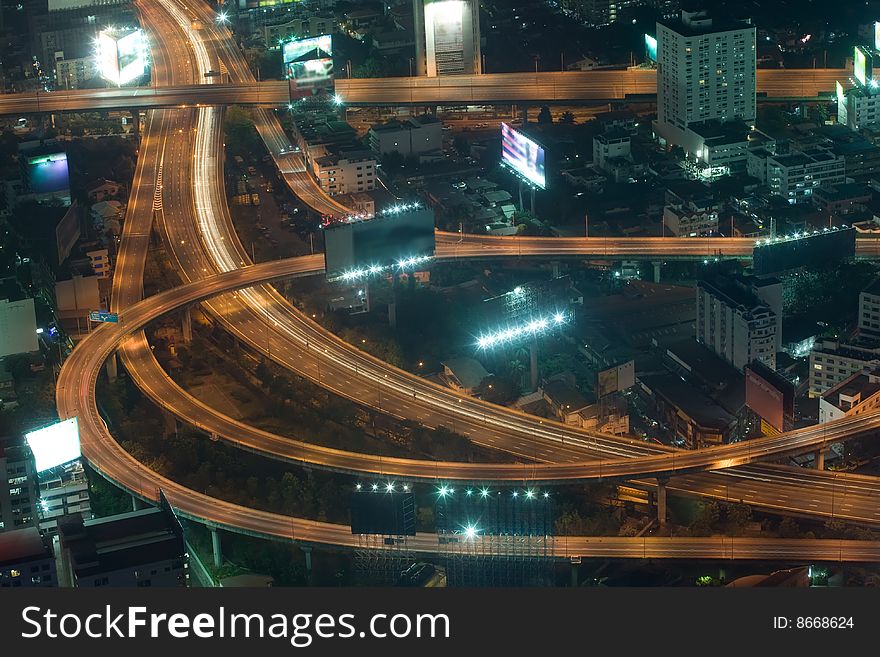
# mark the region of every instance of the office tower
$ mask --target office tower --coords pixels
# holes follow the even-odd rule
[[[481,69],[479,14],[479,0],[413,0],[416,50],[416,74],[434,77],[461,74],[479,74]]]

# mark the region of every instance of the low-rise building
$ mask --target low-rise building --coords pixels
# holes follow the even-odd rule
[[[65,58],[63,52],[58,52],[54,63],[55,67],[56,88],[64,90],[82,89],[86,82],[93,80],[98,74],[97,62],[93,54],[83,57]]]
[[[99,278],[106,278],[110,276],[111,271],[111,267],[109,259],[109,253],[108,249],[101,249],[97,250],[93,250],[86,253],[95,276]]]
[[[843,343],[835,340],[820,339],[815,342],[809,358],[809,397],[819,396],[854,374],[869,369],[880,367],[880,340],[868,338],[860,338]]]
[[[58,587],[55,558],[49,541],[42,537],[35,526],[0,533],[0,588],[37,587]]]
[[[370,128],[368,135],[369,144],[371,149],[380,155],[397,152],[404,156],[415,155],[442,150],[443,140],[442,122],[434,116],[426,115],[412,117],[404,121],[394,120]]]
[[[375,156],[371,151],[361,150],[354,150],[328,154],[312,159],[312,166],[314,174],[323,190],[330,196],[342,194],[369,191],[375,189],[376,181],[376,161]]]
[[[87,194],[90,202],[95,203],[107,200],[112,197],[120,195],[124,190],[124,186],[120,183],[110,180],[101,178],[90,182],[87,186]]]
[[[782,197],[792,204],[812,201],[813,192],[818,188],[843,184],[846,178],[844,157],[824,148],[817,148],[804,152],[794,152],[784,155],[775,155],[764,149],[756,149],[748,154],[748,174],[764,182],[772,195]]]
[[[843,216],[859,210],[872,201],[872,191],[867,185],[860,183],[846,183],[816,189],[813,194],[813,202],[820,210],[839,216]]]
[[[863,414],[877,409],[880,405],[880,369],[856,373],[845,379],[819,396],[819,424],[847,417]]]
[[[721,206],[716,196],[708,186],[696,181],[677,181],[669,184],[666,191],[663,218],[664,233],[668,232],[674,236],[685,237],[705,236],[717,233]]]
[[[676,438],[684,443],[689,449],[697,449],[728,442],[736,424],[736,418],[695,386],[682,380],[680,376],[672,374],[652,374],[639,377],[638,385],[655,403],[665,424],[671,428]]]
[[[544,383],[542,387],[542,395],[558,420],[566,424],[581,426],[582,422],[581,413],[591,406],[591,402],[575,388],[562,379],[553,379]]]
[[[142,510],[85,521],[81,516],[64,517],[59,523],[61,577],[65,577],[74,587],[170,587],[187,585],[186,549],[181,528],[171,511],[159,508],[150,508]]]
[[[606,170],[608,160],[616,158],[631,159],[631,137],[629,132],[622,128],[614,128],[603,133],[596,135],[593,139],[593,163],[601,169]]]
[[[472,358],[462,357],[447,360],[442,363],[443,368],[442,379],[452,388],[464,394],[473,395],[480,385],[490,374],[478,360]]]

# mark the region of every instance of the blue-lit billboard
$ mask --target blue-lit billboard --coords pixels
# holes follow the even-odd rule
[[[546,189],[545,166],[545,152],[543,148],[530,138],[506,124],[502,122],[502,161],[524,178],[542,189]]]
[[[68,162],[66,154],[62,152],[28,158],[29,182],[30,191],[35,194],[46,194],[65,191],[69,188],[69,181]]]
[[[653,62],[657,63],[657,51],[658,45],[656,37],[646,33],[644,36],[645,43],[646,55],[647,59]]]

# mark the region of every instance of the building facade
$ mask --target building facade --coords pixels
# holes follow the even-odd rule
[[[369,130],[368,137],[370,148],[376,153],[382,155],[396,151],[405,156],[442,150],[443,139],[442,122],[434,116],[426,115],[417,117],[412,117],[404,121],[392,120],[380,125],[374,126]]]
[[[413,15],[415,34],[416,74],[437,77],[460,74],[480,74],[482,69],[480,45],[479,0],[413,0]]]
[[[844,157],[824,148],[816,148],[806,152],[797,152],[784,155],[775,155],[761,149],[748,153],[748,174],[763,181],[772,195],[782,197],[792,204],[810,202],[814,191],[822,187],[828,187],[843,184],[846,180],[846,166]]]
[[[37,504],[40,494],[33,457],[30,450],[22,439],[4,438],[0,440],[0,481],[3,485],[0,489],[0,532],[19,530],[28,527],[36,527],[38,522]]]
[[[842,343],[838,341],[819,339],[813,346],[809,359],[809,397],[819,396],[856,373],[880,367],[880,341],[863,339]]]
[[[680,19],[663,19],[657,23],[658,61],[657,93],[658,97],[658,117],[653,130],[665,144],[682,146],[687,154],[698,159],[705,158],[699,146],[700,139],[690,126],[713,121],[724,123],[734,120],[753,126],[756,114],[756,29],[748,22],[714,20],[703,12],[682,11]]]
[[[73,586],[81,588],[100,587],[170,587],[187,585],[186,549],[179,523],[169,509],[149,508],[138,511],[85,521],[79,516],[66,517],[59,523],[60,553],[59,577],[64,577]]]
[[[58,587],[55,558],[49,543],[40,533],[36,527],[28,527],[0,533],[0,588],[39,587]]]
[[[781,349],[781,283],[776,279],[769,279],[761,282],[728,276],[699,282],[696,289],[697,303],[697,340],[741,371],[749,364],[756,360],[774,369],[776,365],[776,353]]]
[[[374,153],[370,151],[348,151],[350,152],[331,153],[312,159],[313,172],[323,190],[331,196],[369,191],[375,189],[376,181],[376,161]]]

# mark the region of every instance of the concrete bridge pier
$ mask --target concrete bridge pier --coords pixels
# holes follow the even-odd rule
[[[300,549],[304,556],[305,565],[307,582],[311,585],[314,579],[312,553],[313,549],[311,546],[299,545]]]
[[[192,317],[190,308],[186,308],[182,320],[182,337],[184,344],[188,344],[192,342]]]
[[[658,522],[661,527],[666,525],[667,507],[667,485],[669,481],[669,477],[657,477],[656,480],[657,487],[656,494],[656,502]]]
[[[213,557],[213,563],[216,568],[220,568],[223,563],[223,557],[222,552],[221,539],[218,528],[214,527],[210,527],[212,541]]]
[[[825,453],[824,449],[818,449],[814,454],[814,465],[817,470],[824,470],[825,457]]]
[[[652,261],[653,273],[653,283],[659,283],[661,279],[661,267],[662,263],[659,261]]]
[[[118,375],[118,366],[117,353],[113,352],[106,362],[105,366],[108,380],[112,382],[116,380]]]

